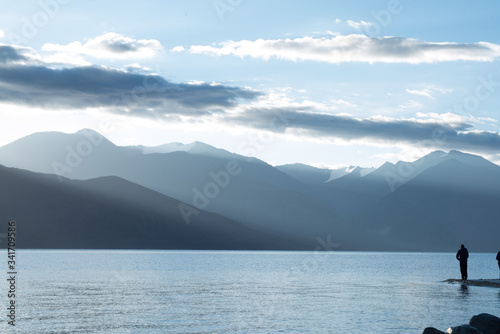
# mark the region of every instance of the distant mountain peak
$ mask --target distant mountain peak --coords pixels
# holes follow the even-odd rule
[[[222,152],[231,153],[227,151],[226,150],[217,148],[208,144],[199,141],[195,141],[191,143],[184,146],[188,147],[188,152],[193,153],[199,153],[218,152]]]
[[[315,168],[315,167],[301,163],[293,163],[295,164],[283,165],[286,166],[292,166],[300,168]]]
[[[466,153],[456,150],[452,150],[443,156],[443,159],[453,159],[458,161],[462,163],[462,164],[474,166],[489,166],[496,165],[484,158],[480,156],[472,154]]]
[[[387,161],[388,162],[386,162],[380,166],[377,170],[379,171],[388,170],[388,169],[391,170],[395,167],[395,164],[392,163]]]
[[[77,134],[82,134],[86,135],[90,134],[101,135],[100,133],[92,129],[88,128],[84,128],[79,130],[78,131],[74,133]]]
[[[450,150],[447,154],[448,156],[453,157],[479,157],[479,156],[463,152],[456,150]]]
[[[145,154],[163,153],[182,152],[191,153],[189,154],[206,155],[224,157],[229,158],[237,155],[223,149],[217,148],[208,144],[199,141],[195,141],[187,144],[176,142],[150,147],[140,146],[136,147],[141,150]]]

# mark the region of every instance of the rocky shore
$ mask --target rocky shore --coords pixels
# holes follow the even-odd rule
[[[429,327],[425,328],[422,334],[500,334],[500,318],[486,313],[482,313],[474,316],[470,319],[469,324],[465,324],[454,327],[450,327],[445,333],[433,327]]]
[[[448,279],[444,281],[450,283],[459,283],[464,285],[475,286],[480,286],[495,287],[500,288],[500,279],[489,279],[469,280],[465,280],[465,281],[457,279]]]

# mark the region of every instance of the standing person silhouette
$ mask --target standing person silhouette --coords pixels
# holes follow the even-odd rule
[[[499,270],[500,272],[500,250],[497,254],[496,259],[498,262]]]
[[[467,280],[467,260],[469,256],[468,251],[463,244],[462,244],[456,255],[457,260],[459,260],[460,264],[460,268],[462,279],[463,280]]]

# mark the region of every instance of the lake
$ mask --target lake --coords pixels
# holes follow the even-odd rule
[[[17,250],[18,272],[16,286],[16,333],[363,333],[421,333],[425,327],[432,326],[445,331],[450,326],[465,323],[474,315],[485,312],[500,316],[500,289],[485,287],[469,287],[442,282],[448,278],[460,278],[459,265],[454,253],[386,253],[350,252],[190,251],[50,250]],[[471,252],[469,262],[469,279],[498,278],[499,274],[494,254],[480,254]],[[3,278],[1,288],[3,311],[1,332],[15,332],[7,324],[7,281]]]

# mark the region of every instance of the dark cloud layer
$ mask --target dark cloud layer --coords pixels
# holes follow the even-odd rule
[[[159,76],[139,74],[92,66],[58,69],[54,69],[42,66],[29,66],[16,65],[12,66],[0,66],[0,100],[42,107],[64,108],[110,107],[117,111],[131,112],[138,116],[142,112],[146,113],[153,108],[155,112],[169,114],[189,114],[204,113],[209,109],[229,108],[236,105],[238,99],[245,99],[250,100],[256,98],[260,93],[241,88],[221,85],[172,83]],[[15,53],[1,57],[4,61],[15,58]]]
[[[457,147],[460,149],[465,149],[485,151],[491,153],[498,153],[500,150],[500,133],[496,132],[480,131],[472,131],[474,132],[454,133],[450,134],[443,142],[445,148],[453,149]]]
[[[376,118],[363,119],[352,117],[318,113],[311,109],[281,108],[251,108],[233,109],[232,113],[224,112],[229,108],[239,107],[242,101],[251,101],[264,94],[252,90],[224,85],[172,83],[159,76],[127,72],[108,68],[91,66],[56,69],[38,65],[20,65],[15,62],[27,59],[15,49],[8,46],[0,46],[0,101],[45,108],[61,108],[76,109],[94,107],[104,107],[109,111],[117,113],[165,120],[175,118],[181,115],[210,117],[212,113],[222,113],[223,117],[217,118],[229,125],[237,125],[279,133],[289,130],[311,137],[341,138],[348,140],[364,140],[409,143],[415,145],[427,145],[430,141],[438,148],[477,150],[483,152],[498,152],[500,148],[500,134],[496,132],[474,131],[474,125],[467,122],[447,124],[442,121]]]
[[[233,116],[228,120],[229,122],[284,134],[285,130],[299,131],[313,137],[323,137],[340,138],[348,140],[362,139],[389,142],[402,142],[417,145],[428,146],[430,145],[445,149],[464,149],[479,150],[483,152],[495,152],[500,150],[500,134],[495,132],[473,131],[474,125],[465,122],[452,124],[446,124],[442,122],[430,121],[426,122],[414,120],[384,119],[361,119],[348,116],[341,116],[308,112],[300,110],[284,109],[253,109],[246,113]]]
[[[16,49],[12,47],[3,45],[0,45],[0,64],[3,64],[14,61],[19,61],[26,60],[25,56],[20,55]]]

